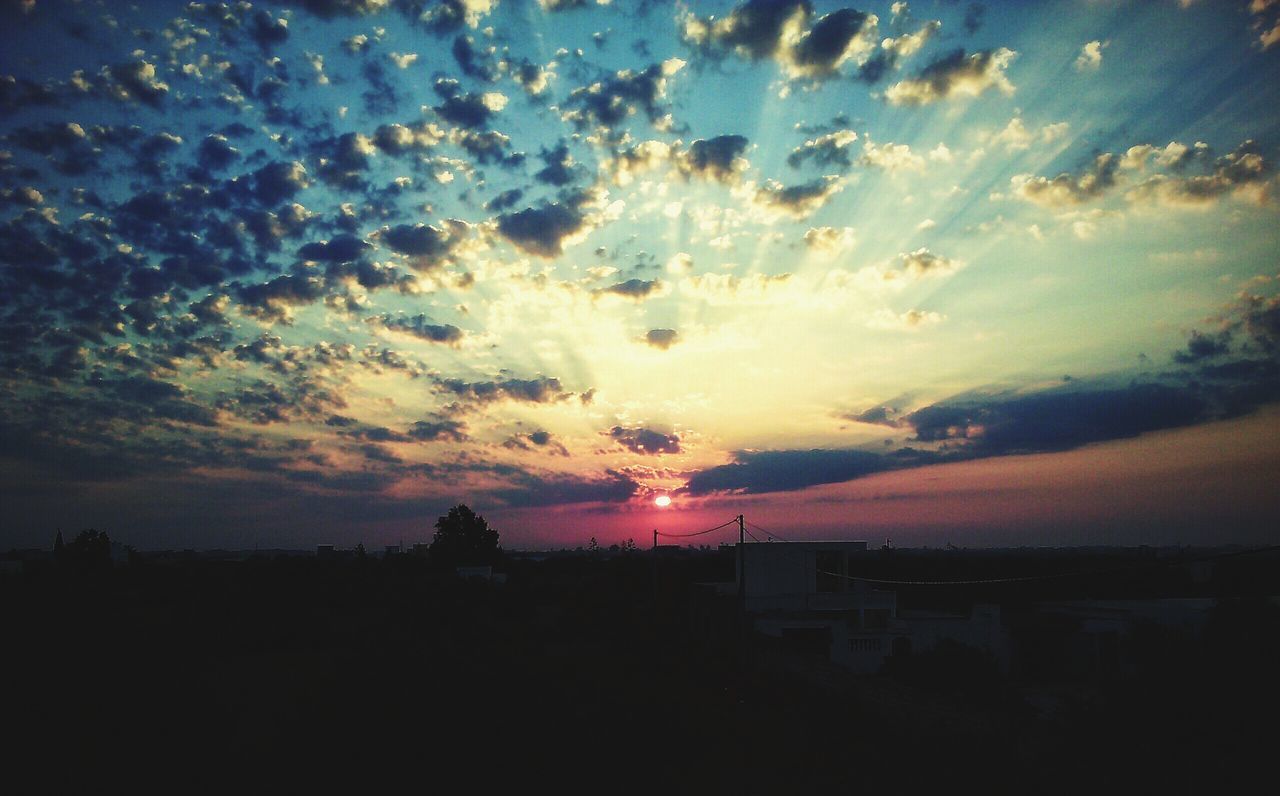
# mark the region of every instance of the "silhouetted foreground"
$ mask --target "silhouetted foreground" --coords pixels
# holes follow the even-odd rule
[[[158,782],[177,792],[211,787],[252,789],[354,780],[369,788],[386,778],[422,790],[480,789],[792,793],[818,788],[914,788],[924,786],[1022,792],[1221,792],[1240,785],[1273,754],[1280,648],[1280,609],[1262,597],[1277,588],[1275,557],[1225,561],[1208,581],[1197,582],[1174,567],[1074,585],[1059,582],[1002,593],[951,590],[941,596],[903,589],[903,604],[1002,599],[1018,651],[1007,677],[979,652],[956,645],[893,660],[882,675],[852,676],[818,656],[757,636],[745,650],[738,635],[694,633],[691,613],[696,583],[732,579],[732,559],[716,552],[662,555],[568,556],[538,561],[508,556],[500,564],[506,583],[462,579],[410,555],[326,560],[298,555],[227,561],[135,556],[131,565],[42,565],[0,578],[5,640],[4,715],[20,740],[9,748],[10,774],[65,792],[102,792],[108,782]],[[1031,602],[1068,596],[1212,596],[1219,599],[1202,634],[1194,638],[1155,632],[1134,642],[1132,671],[1077,674],[1054,668],[1054,628],[1032,622]],[[933,553],[876,559],[884,573],[916,577],[1078,566],[1080,561]]]

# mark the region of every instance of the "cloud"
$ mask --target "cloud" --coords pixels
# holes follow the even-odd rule
[[[440,227],[420,223],[412,225],[402,224],[384,228],[375,234],[376,239],[394,252],[409,258],[410,264],[421,270],[437,267],[455,251],[467,233],[467,226],[464,222],[449,220]]]
[[[634,278],[593,291],[597,295],[615,295],[640,301],[652,297],[665,295],[669,287],[659,279],[645,280]]]
[[[957,260],[934,254],[927,249],[923,247],[912,252],[899,254],[893,263],[893,268],[885,273],[887,279],[899,278],[902,274],[913,279],[951,275],[963,267],[964,263]]]
[[[666,434],[643,427],[630,428],[621,426],[614,426],[605,434],[624,448],[634,453],[642,455],[652,455],[675,454],[681,452],[680,439],[676,434]]]
[[[749,167],[749,163],[742,156],[748,145],[748,139],[740,135],[722,135],[710,139],[693,141],[686,150],[678,152],[674,158],[675,165],[679,173],[687,177],[695,176],[727,184],[735,182],[740,174]]]
[[[1272,167],[1254,141],[1246,140],[1231,152],[1216,159],[1208,173],[1188,176],[1184,172],[1194,164],[1207,162],[1209,147],[1198,141],[1193,147],[1173,141],[1162,149],[1145,144],[1130,147],[1121,158],[1107,152],[1096,156],[1091,166],[1079,175],[1063,173],[1053,178],[1019,175],[1011,179],[1012,195],[1049,208],[1071,207],[1099,198],[1118,184],[1119,172],[1147,172],[1151,164],[1175,173],[1154,173],[1128,188],[1124,196],[1130,203],[1182,208],[1202,209],[1213,206],[1219,198],[1230,195],[1257,204],[1270,202]]]
[[[1074,62],[1074,68],[1079,72],[1094,71],[1100,68],[1102,61],[1102,51],[1110,42],[1095,40],[1085,44]]]
[[[574,181],[577,177],[580,171],[569,151],[567,143],[562,140],[556,146],[549,150],[543,149],[539,156],[545,167],[535,174],[535,179],[541,182],[558,187],[562,187]]]
[[[826,226],[807,229],[803,239],[805,244],[809,249],[830,254],[838,253],[853,248],[856,242],[855,231],[852,227],[843,227],[839,228]]]
[[[580,209],[570,204],[551,202],[536,208],[528,208],[514,213],[499,215],[497,219],[497,232],[522,251],[539,257],[552,258],[560,256],[565,246],[583,239],[591,228],[588,218]]]
[[[822,167],[839,167],[846,171],[853,165],[849,155],[850,147],[858,138],[857,133],[851,130],[844,129],[831,132],[806,141],[791,152],[787,159],[788,165],[796,169],[809,160]]]
[[[306,169],[300,161],[284,162],[276,161],[265,165],[252,173],[252,196],[265,205],[274,205],[291,198],[311,184]]]
[[[540,475],[520,472],[512,473],[515,486],[495,491],[495,497],[512,507],[533,507],[587,503],[622,503],[631,499],[640,489],[640,484],[624,474],[614,471],[608,471],[604,477],[564,475]]]
[[[859,165],[880,169],[892,173],[903,171],[911,171],[922,172],[925,168],[924,158],[917,154],[913,153],[908,145],[890,143],[878,145],[868,139],[863,143],[863,152],[858,161]]]
[[[773,211],[800,219],[808,217],[824,205],[830,198],[844,188],[838,177],[824,176],[809,182],[788,187],[771,180],[755,192],[753,199],[757,205]]]
[[[372,248],[369,244],[362,240],[353,236],[342,235],[327,241],[308,243],[299,249],[299,256],[307,260],[329,262],[349,262],[359,259]]]
[[[901,447],[888,452],[846,449],[738,451],[732,463],[697,472],[689,478],[686,488],[693,496],[725,492],[763,493],[803,489],[815,485],[844,482],[887,471],[989,457],[1070,450],[1091,443],[1133,437],[1148,432],[1203,422],[1211,417],[1208,403],[1188,388],[1152,383],[1139,383],[1124,387],[1067,387],[1028,394],[1008,393],[969,396],[925,407],[903,416],[884,407],[875,407],[852,419],[914,431],[913,441],[925,447]]]
[[[847,62],[860,65],[866,62],[876,45],[877,16],[849,8],[843,8],[814,19],[812,5],[806,0],[748,0],[722,16],[702,18],[688,12],[681,21],[683,39],[703,56],[721,58],[731,54],[752,61],[774,59],[790,79],[822,80],[836,75]]]
[[[566,100],[562,119],[581,129],[597,126],[608,134],[640,110],[657,129],[670,129],[669,112],[665,102],[668,80],[685,66],[685,62],[677,58],[671,58],[659,64],[655,63],[638,72],[628,69],[623,69],[591,84],[574,89]]]
[[[455,347],[463,340],[465,333],[458,327],[451,324],[432,324],[424,313],[411,316],[393,316],[386,314],[366,318],[366,323],[375,328],[411,336],[421,340]]]
[[[467,425],[462,421],[439,417],[428,420],[417,421],[407,430],[407,436],[418,441],[429,442],[441,441],[462,442],[468,440]]]
[[[379,13],[391,5],[392,0],[288,0],[288,4],[297,6],[312,14],[326,20],[338,17],[349,17],[362,16]]]
[[[1006,95],[1011,95],[1015,89],[1004,72],[1018,53],[1006,48],[980,51],[967,56],[962,47],[926,66],[916,78],[901,81],[885,91],[885,98],[893,105],[917,106],[957,97],[976,97],[993,87]]]
[[[570,398],[572,394],[564,391],[559,380],[555,378],[539,377],[532,379],[510,379],[476,382],[468,382],[458,379],[437,379],[437,386],[440,391],[479,404],[486,404],[503,400],[535,404],[552,403]]]
[[[275,278],[264,283],[234,286],[241,312],[269,323],[291,323],[291,308],[310,304],[322,298],[325,290],[324,281],[320,277],[304,273],[290,273]]]
[[[815,485],[843,482],[891,469],[894,460],[883,454],[854,450],[815,450],[737,451],[733,462],[697,472],[690,477],[685,488],[690,495],[698,496],[716,493],[764,493],[799,490]]]
[[[198,162],[203,168],[211,170],[219,170],[227,168],[240,158],[240,151],[231,145],[227,137],[213,132],[202,140],[197,153]]]
[[[1014,115],[1005,127],[991,138],[991,143],[1003,145],[1008,152],[1027,150],[1035,142],[1051,143],[1063,137],[1069,128],[1068,123],[1062,122],[1046,125],[1038,131],[1027,130],[1020,117]]]
[[[446,133],[434,124],[424,122],[410,125],[388,124],[380,125],[375,131],[373,138],[374,145],[387,154],[399,155],[417,151],[425,151],[433,147],[446,137]]]
[[[501,111],[507,104],[508,98],[499,92],[472,93],[463,91],[458,81],[451,78],[438,78],[433,85],[433,91],[444,101],[432,109],[443,119],[464,128],[479,129],[486,127],[493,115]]]
[[[514,450],[547,452],[553,455],[568,457],[570,453],[549,431],[539,430],[530,433],[513,435],[502,443],[503,447]]]
[[[1270,179],[1272,168],[1254,141],[1248,140],[1239,145],[1234,151],[1217,159],[1210,174],[1185,176],[1155,175],[1135,186],[1125,196],[1130,202],[1153,203],[1169,207],[1204,208],[1213,205],[1221,196],[1234,195],[1257,204],[1266,204],[1271,198]]]
[[[680,341],[679,333],[673,329],[651,329],[645,335],[643,339],[645,343],[652,347],[662,350],[666,350]]]
[[[1104,153],[1095,157],[1090,167],[1079,175],[1074,175],[1064,172],[1053,178],[1019,175],[1011,178],[1014,195],[1039,205],[1050,208],[1061,208],[1080,204],[1100,196],[1116,184],[1116,171],[1120,162],[1112,153]]]

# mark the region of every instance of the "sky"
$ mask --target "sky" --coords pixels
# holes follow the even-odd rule
[[[282,3],[5,1],[0,17],[0,547],[46,545],[56,532],[95,527],[141,549],[381,544],[429,540],[434,519],[461,501],[486,517],[509,548],[567,547],[697,531],[744,513],[760,537],[890,539],[897,545],[1243,544],[1280,541],[1280,178],[1280,0],[827,3],[540,0],[304,0]],[[735,541],[732,529],[689,542]]]

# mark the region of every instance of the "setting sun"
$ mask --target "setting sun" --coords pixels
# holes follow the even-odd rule
[[[656,497],[654,502],[656,506],[664,508],[671,504],[671,498],[666,495],[661,495]]]

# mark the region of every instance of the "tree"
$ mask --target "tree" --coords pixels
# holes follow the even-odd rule
[[[108,534],[92,529],[82,530],[70,543],[64,545],[62,555],[66,560],[86,562],[95,564],[108,563],[111,559],[111,544]]]
[[[483,517],[476,514],[465,504],[459,504],[438,519],[435,525],[436,530],[429,550],[432,561],[451,567],[458,566],[476,566],[496,563],[501,556],[498,531],[490,528]]]

